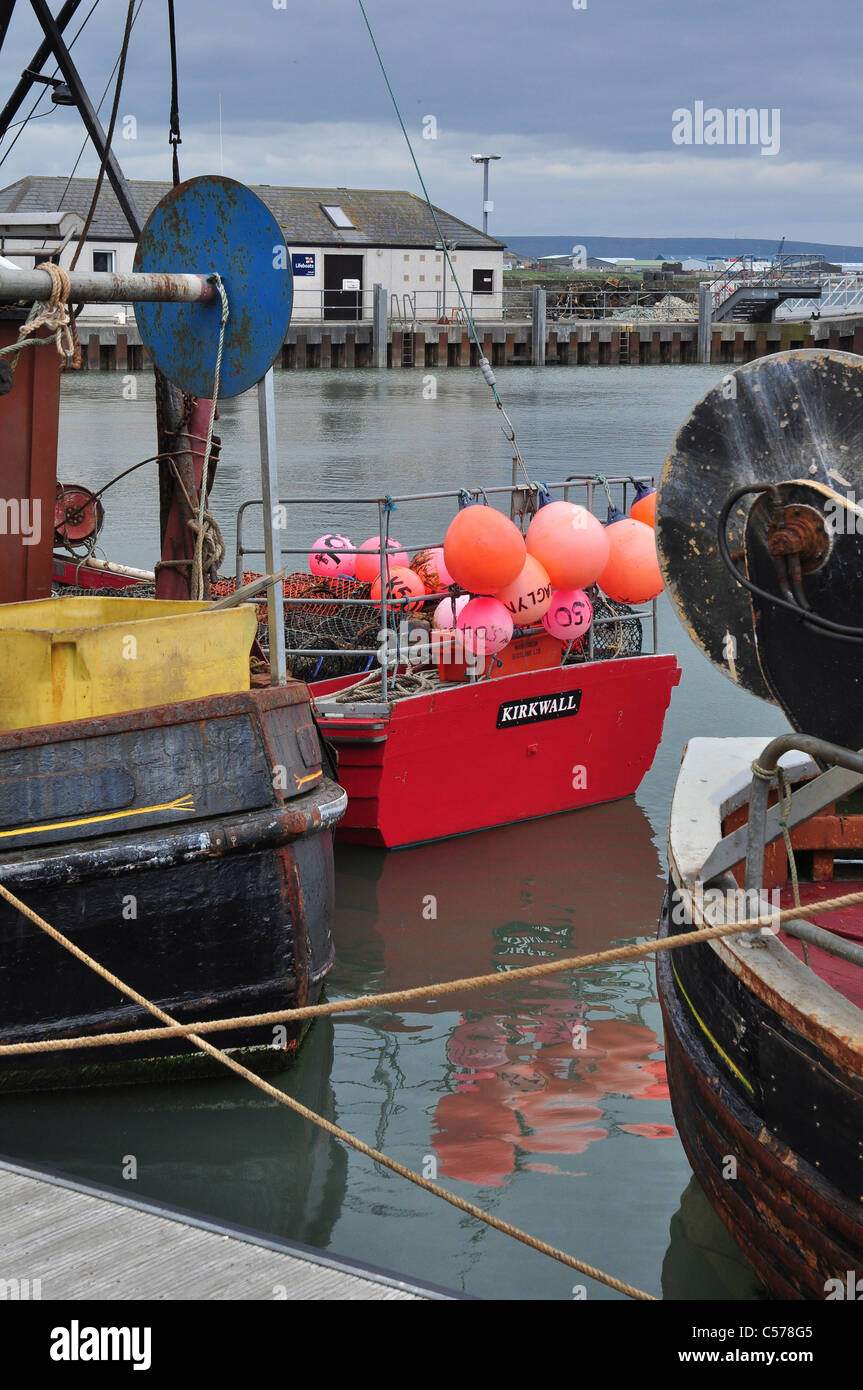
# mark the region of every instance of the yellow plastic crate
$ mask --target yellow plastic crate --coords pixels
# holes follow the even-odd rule
[[[256,630],[255,610],[247,605],[208,613],[204,603],[122,598],[74,596],[0,606],[0,729],[8,730],[112,714],[159,704],[250,689],[249,654]]]

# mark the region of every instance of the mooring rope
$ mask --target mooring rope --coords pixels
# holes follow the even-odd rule
[[[468,1215],[580,1273],[636,1300],[655,1301],[654,1296],[595,1267],[487,1212],[369,1145],[269,1083],[223,1051],[196,1034],[187,1034],[189,1040],[209,1057],[227,1067],[278,1103],[291,1109],[348,1146]],[[173,1017],[106,969],[0,884],[0,895],[27,918],[100,976],[167,1025],[173,1027],[179,1026]]]
[[[53,343],[56,347],[58,354],[68,367],[77,370],[81,363],[81,349],[74,318],[69,314],[68,305],[70,290],[69,276],[65,269],[49,260],[37,267],[49,275],[51,282],[51,290],[48,299],[34,302],[27,318],[19,330],[19,337],[15,342],[0,349],[0,356],[10,354],[12,370],[16,368],[20,351],[26,346],[49,346]],[[33,336],[42,328],[47,328],[54,335],[47,337]]]
[[[226,327],[229,316],[228,298],[220,275],[216,273],[207,278],[215,285],[220,297],[221,307],[218,344],[214,373],[213,393],[204,454],[197,520],[188,524],[195,535],[195,544],[193,570],[194,593],[189,596],[196,600],[202,600],[205,596],[203,556],[206,532],[209,555],[213,557],[211,563],[218,564],[224,556],[225,550],[224,541],[215,519],[207,506],[208,497],[207,492],[209,468],[217,406]]]
[[[76,1036],[51,1040],[0,1045],[0,1056],[55,1051],[76,1050],[90,1047],[142,1042],[169,1037],[189,1037],[199,1034],[307,1020],[335,1014],[397,1006],[419,1000],[428,1000],[575,971],[593,966],[647,958],[652,955],[768,928],[775,930],[782,922],[798,918],[801,912],[795,907],[732,923],[706,927],[679,934],[505,971],[412,987],[407,989],[224,1019],[181,1024],[173,1022],[164,1028]],[[820,915],[863,903],[863,890],[816,904]],[[0,895],[53,935],[56,931],[34,915],[0,882]],[[115,978],[81,952],[79,956],[112,983]],[[58,932],[55,938],[66,943]],[[78,948],[70,945],[74,953],[79,954]]]
[[[422,986],[406,990],[234,1019],[183,1025],[73,943],[0,882],[0,896],[94,972],[160,1020],[163,1028],[0,1046],[0,1056],[63,1050],[181,1036],[214,1060],[227,1067],[275,1101],[293,1110],[343,1143],[469,1215],[525,1245],[633,1299],[655,1301],[653,1296],[503,1221],[385,1155],[275,1087],[200,1036],[207,1031],[300,1020],[324,1015],[404,1003],[414,999],[435,997],[554,974],[598,964],[643,958],[650,955],[777,925],[800,914],[797,907],[732,923],[509,971]],[[863,890],[818,903],[819,915],[863,903]],[[692,894],[687,893],[693,910],[704,921]]]

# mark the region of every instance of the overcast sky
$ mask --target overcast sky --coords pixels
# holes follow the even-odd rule
[[[491,231],[499,235],[746,235],[863,243],[859,96],[863,50],[862,0],[587,0],[584,9],[563,0],[365,0],[367,9],[434,202],[475,224],[481,220],[481,173],[468,159],[472,151],[502,155],[491,171]],[[181,176],[219,171],[218,105],[221,94],[224,172],[246,182],[419,189],[356,0],[176,0],[180,74]],[[133,34],[120,111],[137,121],[137,139],[114,139],[128,177],[169,179],[167,0],[144,0]],[[31,122],[0,169],[0,187],[27,173],[68,174],[84,133],[75,109],[53,108],[46,97],[38,108],[52,114]],[[754,108],[765,111],[764,138],[754,145],[674,143],[673,113],[711,108]],[[72,52],[95,101],[101,96],[119,48],[127,0],[101,0]],[[0,60],[3,99],[34,51],[40,37],[27,0],[19,0]],[[422,138],[425,117],[436,119],[437,139]],[[96,172],[89,150],[78,172]]]

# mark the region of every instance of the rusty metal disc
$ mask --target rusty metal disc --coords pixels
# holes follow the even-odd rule
[[[776,702],[762,670],[755,642],[753,612],[749,594],[728,572],[717,550],[717,522],[729,493],[748,484],[800,481],[863,497],[863,358],[842,352],[811,349],[779,353],[742,366],[725,376],[695,407],[680,430],[663,470],[658,492],[656,534],[661,570],[675,609],[691,637],[723,674],[759,697]],[[729,517],[728,535],[731,553],[743,553],[751,498],[742,498]]]
[[[204,274],[218,273],[226,289],[229,309],[220,374],[219,397],[232,397],[248,389],[263,377],[282,347],[291,316],[293,292],[292,274],[283,234],[268,207],[245,186],[225,176],[201,176],[177,185],[154,209],[143,230],[134,261],[134,271]],[[183,390],[208,399],[212,394],[218,344],[221,306],[217,303],[143,303],[136,306],[136,321],[147,349],[166,376]]]
[[[70,546],[82,545],[98,535],[104,522],[104,512],[102,504],[98,496],[82,485],[74,484],[57,483],[54,516],[54,529],[55,543]]]

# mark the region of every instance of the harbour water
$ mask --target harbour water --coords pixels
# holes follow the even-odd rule
[[[469,994],[401,1014],[378,1011],[318,1021],[280,1086],[361,1138],[505,1219],[658,1296],[752,1298],[758,1285],[695,1188],[674,1127],[664,1076],[660,1016],[652,965],[631,963]],[[659,649],[676,651],[683,667],[655,764],[634,800],[393,854],[344,847],[337,851],[336,965],[327,988],[332,999],[494,971],[651,936],[661,902],[668,806],[683,745],[695,734],[774,734],[786,727],[781,714],[734,688],[708,666],[662,601]],[[0,1102],[0,1153],[291,1238],[481,1297],[569,1299],[617,1296],[475,1222],[351,1152],[233,1079],[215,1082],[6,1098]],[[441,372],[432,400],[422,372],[277,374],[276,398],[282,496],[405,493],[509,483],[512,461],[488,392],[478,372]],[[566,371],[514,369],[501,373],[500,387],[533,478],[551,480],[575,473],[657,473],[689,408],[723,374],[717,366]],[[102,374],[64,381],[59,477],[97,487],[155,449],[152,378]],[[223,454],[212,502],[227,542],[226,572],[233,569],[233,517],[240,502],[256,494],[258,409],[252,393],[221,407]],[[105,494],[104,551],[113,558],[149,567],[157,550],[158,516],[152,464]],[[326,530],[344,530],[359,542],[375,530],[373,513],[323,507],[289,514],[291,538],[304,547]],[[408,546],[442,535],[449,510],[436,504],[415,518],[395,513],[391,533]],[[465,767],[465,795],[482,795]]]

